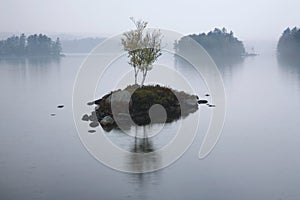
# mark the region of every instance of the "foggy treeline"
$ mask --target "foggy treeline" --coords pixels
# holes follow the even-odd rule
[[[61,53],[62,49],[60,39],[58,38],[54,41],[49,37],[45,35],[41,34],[37,35],[37,34],[27,36],[26,38],[25,34],[21,34],[20,36],[15,36],[15,35],[10,37],[5,40],[1,40],[0,43],[0,56],[59,56]]]
[[[194,34],[185,36],[181,38],[178,42],[175,43],[175,48],[177,52],[181,52],[179,51],[184,50],[189,47],[189,40],[192,39],[199,43],[213,58],[222,57],[240,57],[246,54],[245,49],[243,43],[235,37],[232,31],[228,33],[226,29],[224,27],[221,31],[221,29],[215,28],[214,30],[207,33]]]
[[[285,30],[284,31],[280,38],[278,42],[277,49],[278,53],[282,56],[299,56],[300,48],[300,29],[296,27],[295,27],[292,29],[288,28]]]

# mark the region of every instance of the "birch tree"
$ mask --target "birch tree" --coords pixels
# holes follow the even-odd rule
[[[146,28],[148,23],[140,20],[136,21],[132,18],[131,18],[137,29],[128,31],[123,34],[122,43],[124,50],[128,52],[129,64],[134,68],[135,84],[137,84],[138,80],[138,75],[141,70],[142,75],[142,79],[141,86],[143,86],[147,75],[148,71],[152,69],[153,64],[158,58],[161,54],[161,41],[162,37],[160,31],[145,32],[145,28]]]

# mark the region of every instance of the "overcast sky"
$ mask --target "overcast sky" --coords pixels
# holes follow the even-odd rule
[[[233,30],[236,36],[243,40],[264,39],[277,40],[283,30],[288,26],[300,26],[300,0],[294,0],[209,0],[205,1],[199,0],[186,0],[176,1],[150,0],[146,1],[140,0],[109,0],[105,1],[99,0],[0,0],[0,21],[1,27],[0,32],[13,32],[17,33],[21,32],[66,33],[104,35],[106,36],[119,33],[134,27],[128,18],[132,16],[138,19],[143,19],[149,22],[149,27],[156,27],[175,30],[183,34],[205,32],[217,27],[225,27],[229,30]]]

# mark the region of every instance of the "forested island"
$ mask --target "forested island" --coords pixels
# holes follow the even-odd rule
[[[248,54],[246,52],[242,41],[238,40],[234,35],[232,31],[227,32],[226,28],[221,29],[215,28],[214,30],[207,33],[193,34],[182,37],[179,41],[176,41],[174,46],[177,53],[187,50],[189,47],[190,39],[192,39],[199,43],[210,55],[215,61],[219,61],[230,60],[240,59]]]
[[[295,58],[299,59],[300,53],[300,29],[296,27],[292,28],[294,29],[287,28],[282,34],[278,42],[277,46],[277,50],[278,54],[282,57],[291,58]]]
[[[19,36],[15,36],[15,35],[10,37],[5,40],[1,40],[0,43],[0,57],[27,57],[40,56],[57,57],[61,56],[62,49],[60,39],[58,38],[54,41],[49,37],[45,35],[41,34],[28,35],[30,36],[26,37],[24,33]]]

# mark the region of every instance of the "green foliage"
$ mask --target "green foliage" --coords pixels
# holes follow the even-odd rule
[[[37,35],[38,34],[31,35],[26,38],[25,34],[21,34],[20,36],[12,36],[8,38],[5,40],[0,41],[0,56],[58,56],[60,55],[62,50],[61,45],[59,38],[58,37],[56,41],[52,41],[51,38],[50,38],[45,35],[41,34]]]
[[[158,58],[161,54],[161,34],[159,31],[147,32],[145,34],[145,29],[148,23],[143,21],[135,21],[132,17],[131,19],[137,28],[127,32],[123,34],[123,38],[121,40],[124,50],[128,52],[129,64],[134,68],[135,76],[135,84],[137,84],[137,80],[138,74],[141,70],[143,78],[141,83],[141,87],[143,85],[148,71],[152,69],[152,65]]]
[[[174,44],[176,52],[180,53],[180,51],[184,51],[188,50],[189,46],[190,39],[192,39],[199,43],[212,57],[212,58],[227,57],[240,57],[244,55],[245,55],[245,49],[243,43],[240,41],[235,37],[234,38],[233,32],[227,33],[227,31],[224,27],[222,30],[215,28],[214,31],[210,31],[210,32],[206,34],[205,33],[197,34],[199,35],[194,34],[182,37],[179,41]]]

